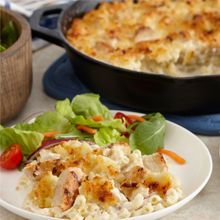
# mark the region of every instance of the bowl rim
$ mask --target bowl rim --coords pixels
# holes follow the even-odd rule
[[[20,48],[26,43],[26,39],[30,37],[28,36],[32,36],[27,33],[30,33],[30,28],[28,22],[20,15],[19,14],[5,8],[1,7],[0,8],[0,12],[3,13],[7,14],[12,17],[20,25],[21,31],[17,40],[8,48],[4,51],[0,53],[3,59],[3,57],[7,57],[14,54],[14,52]],[[23,38],[23,42],[22,40]]]

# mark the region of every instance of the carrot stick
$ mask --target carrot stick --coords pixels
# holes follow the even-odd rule
[[[51,138],[55,136],[55,135],[61,133],[57,131],[52,131],[50,132],[45,132],[44,134],[44,138]]]
[[[86,132],[90,134],[95,134],[96,133],[96,129],[94,129],[84,125],[77,125],[76,127],[78,130]]]
[[[168,156],[178,163],[181,164],[185,164],[186,161],[182,157],[178,155],[174,152],[169,150],[163,149],[161,149],[157,152],[164,154]]]
[[[140,121],[138,122],[143,122],[145,119],[139,116],[135,115],[127,115],[127,117],[131,120]]]
[[[103,116],[99,115],[95,116],[94,116],[91,118],[92,120],[97,122],[104,121],[104,120]]]

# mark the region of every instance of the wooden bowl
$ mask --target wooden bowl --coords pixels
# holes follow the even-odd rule
[[[4,123],[15,117],[22,109],[25,105],[30,93],[32,84],[32,54],[31,37],[31,33],[30,28],[28,22],[24,18],[19,15],[15,13],[0,7],[0,12],[1,22],[4,24],[11,20],[13,21],[18,32],[19,36],[16,42],[10,47],[3,52],[0,53],[0,117],[0,122]]]

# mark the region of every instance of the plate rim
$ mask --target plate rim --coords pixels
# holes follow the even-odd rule
[[[209,166],[208,174],[199,186],[193,192],[176,203],[170,206],[160,210],[142,215],[127,218],[128,220],[132,220],[136,219],[136,220],[145,218],[146,217],[153,219],[156,219],[169,214],[173,212],[187,204],[190,201],[196,197],[207,184],[211,176],[213,169],[213,163],[211,154],[208,148],[204,142],[198,137],[196,135],[180,125],[177,124],[166,119],[166,123],[170,125],[175,128],[175,127],[185,132],[189,135],[196,139],[200,144],[204,151],[205,150],[208,161]],[[13,205],[7,202],[0,197],[0,206],[1,206],[11,212],[22,217],[24,213],[28,218],[38,218],[55,220],[59,220],[62,218],[57,218],[40,214],[23,209],[19,207]],[[131,111],[117,110],[110,110],[112,114],[113,114],[119,111],[126,114],[131,114],[144,115],[143,113],[135,112]],[[28,121],[30,122],[34,121],[36,117],[33,117],[33,118]]]

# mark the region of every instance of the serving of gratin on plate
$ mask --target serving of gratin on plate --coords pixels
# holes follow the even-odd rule
[[[132,70],[151,73],[166,74],[173,76],[180,76],[220,74],[220,2],[211,0],[187,0],[183,1],[165,0],[152,1],[150,0],[126,0],[122,1],[103,2],[96,8],[88,12],[82,17],[74,18],[72,24],[67,33],[67,40],[76,48],[87,55],[110,64]]]
[[[142,155],[139,150],[131,151],[130,146],[124,143],[117,143],[104,148],[92,143],[82,142],[76,140],[64,142],[49,149],[40,151],[38,158],[27,165],[24,169],[25,177],[21,180],[25,187],[31,187],[30,193],[25,201],[24,206],[26,209],[51,216],[68,219],[122,219],[145,214],[165,208],[178,202],[182,197],[182,192],[180,184],[173,175],[169,172],[165,161],[163,157],[159,152],[151,155]]]
[[[28,123],[21,123],[9,128],[0,127],[0,145],[3,152],[0,157],[1,175],[0,205],[24,217],[34,219],[54,219],[50,217],[61,219],[77,219],[81,220],[100,219],[122,219],[134,217],[138,219],[155,219],[163,216],[175,210],[188,202],[201,191],[210,177],[212,169],[212,162],[211,157],[205,145],[196,137],[184,128],[167,121],[159,112],[146,115],[128,112],[112,112],[99,101],[99,96],[94,94],[84,94],[73,97],[72,103],[67,99],[56,102],[56,110],[52,112],[46,112]],[[197,163],[192,156],[196,153],[198,159]],[[197,171],[196,181],[192,174]],[[20,171],[14,170],[19,167]]]

